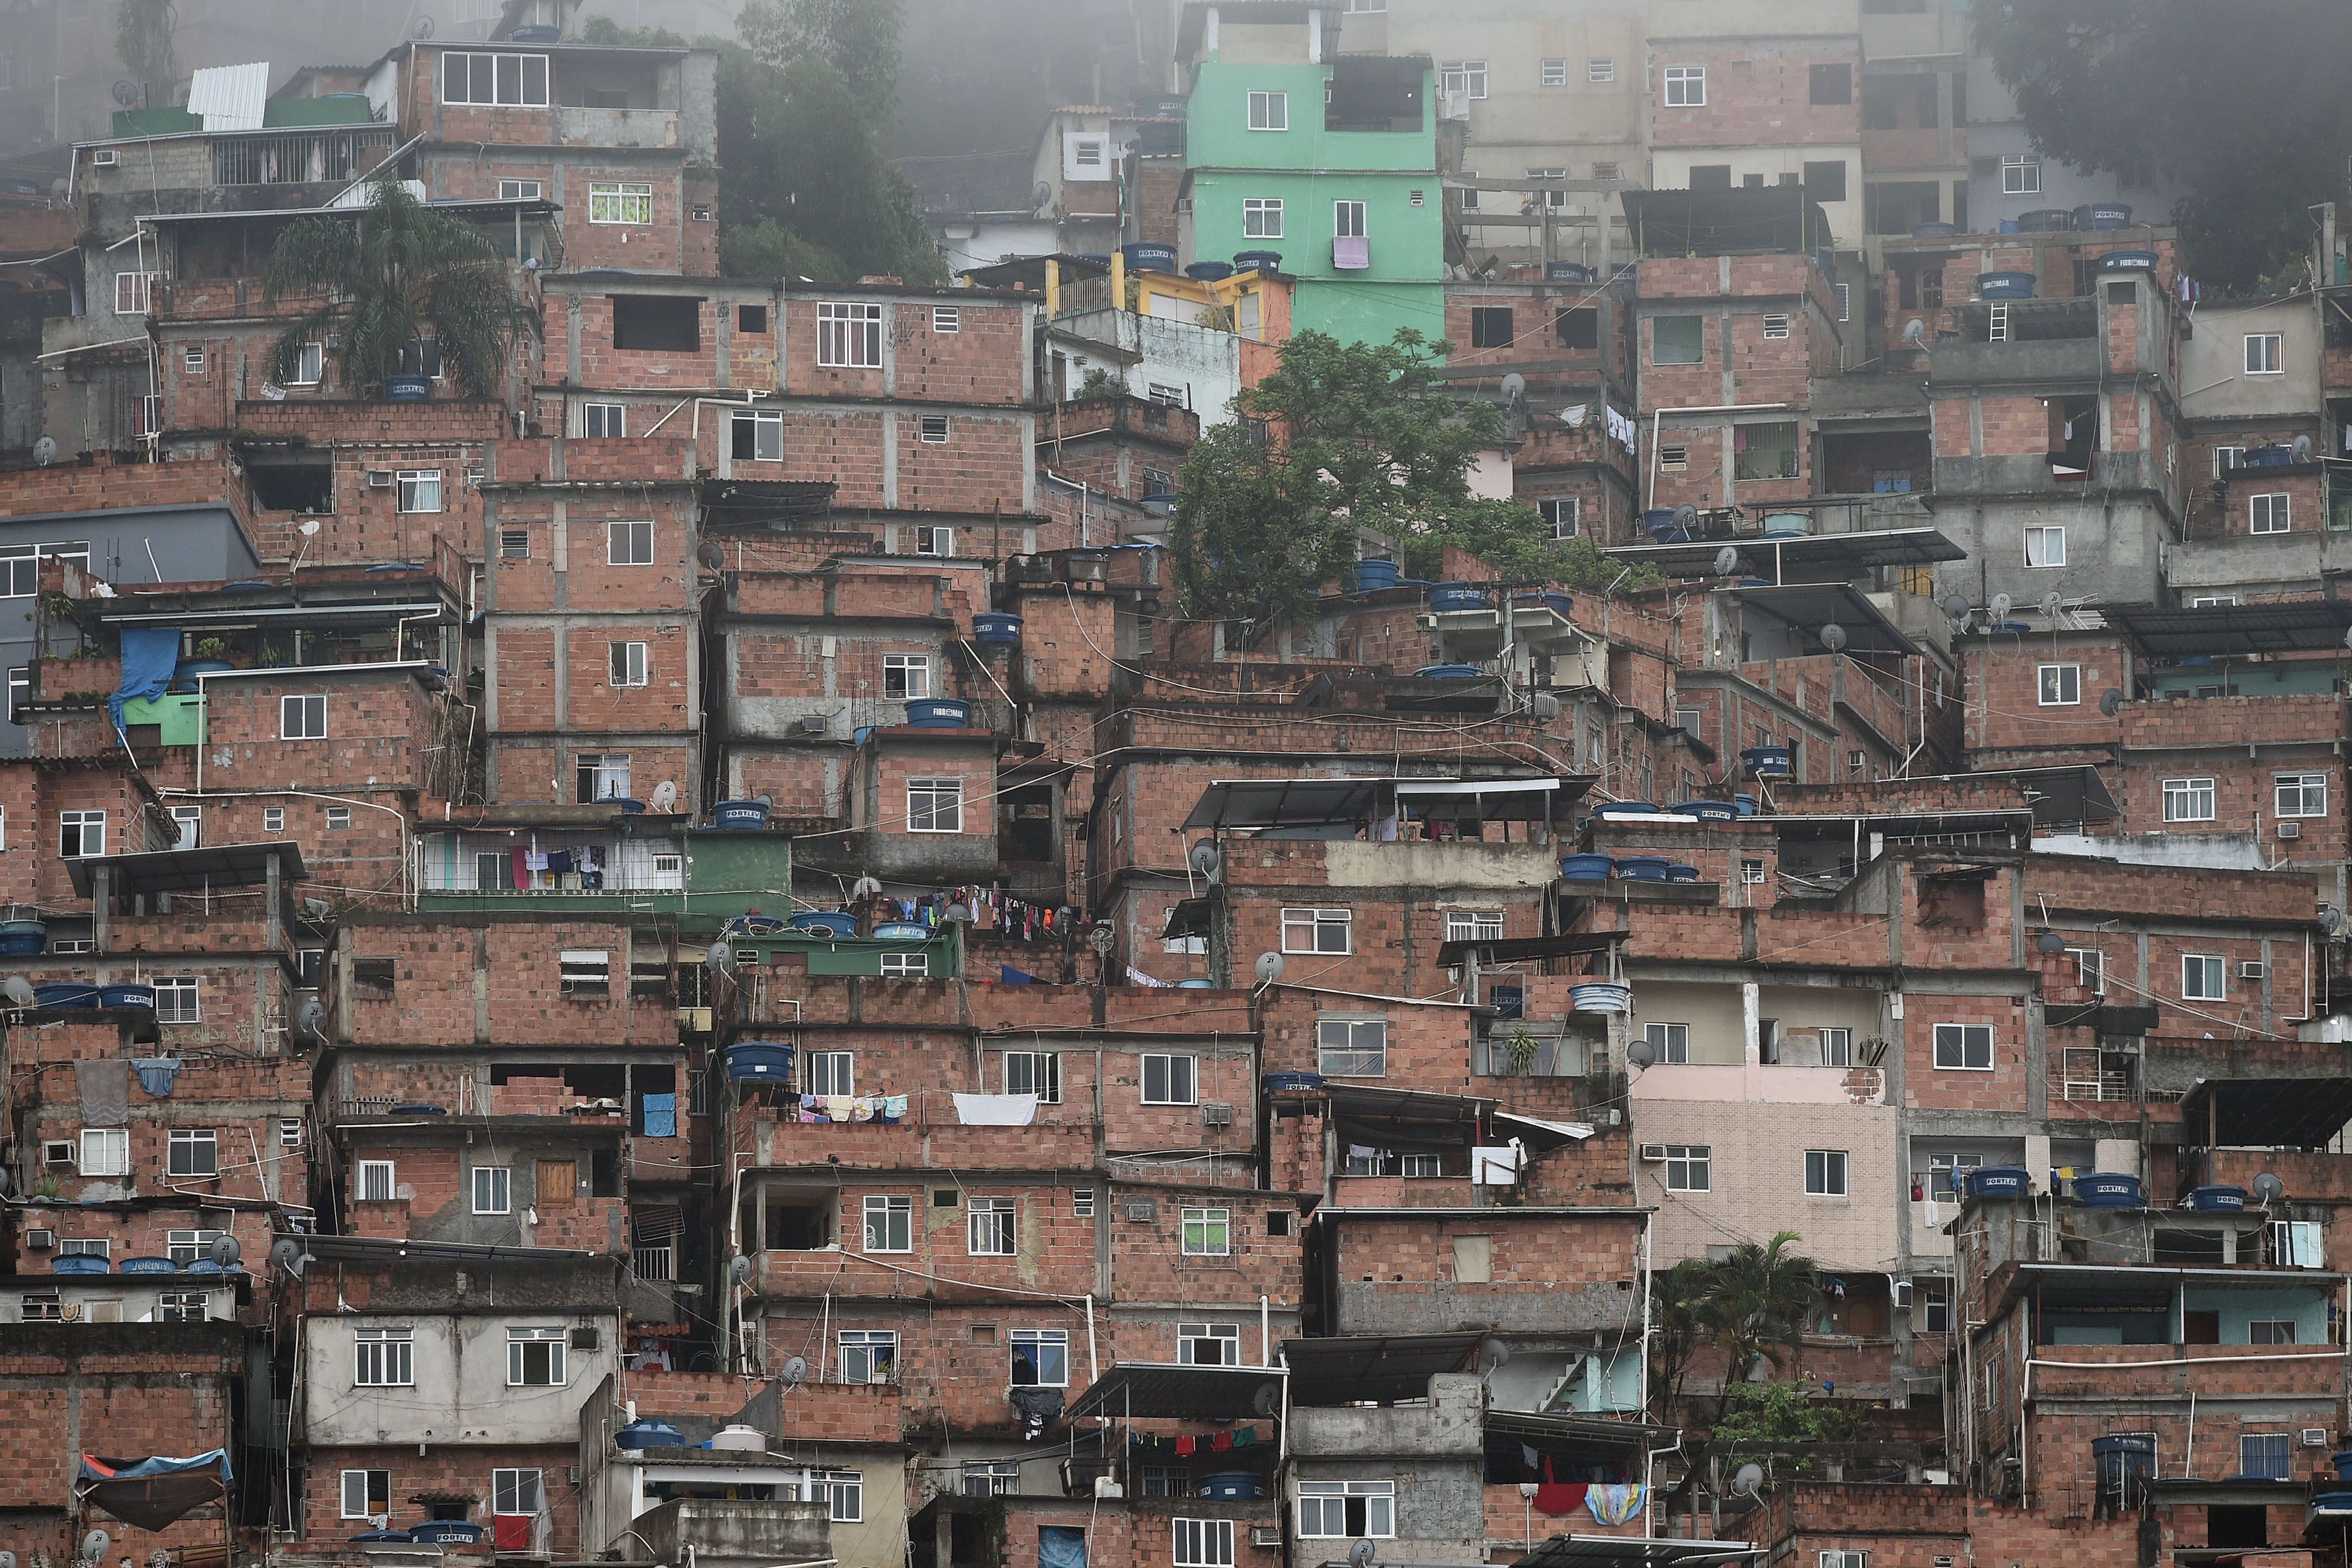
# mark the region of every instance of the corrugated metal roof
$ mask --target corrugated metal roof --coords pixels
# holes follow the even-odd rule
[[[203,119],[205,131],[261,130],[266,117],[270,68],[267,61],[237,65],[199,68],[192,74],[187,110]]]

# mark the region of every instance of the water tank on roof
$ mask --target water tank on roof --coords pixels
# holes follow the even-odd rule
[[[516,26],[511,32],[511,41],[518,44],[548,45],[559,43],[562,37],[561,26],[550,24],[527,24]]]
[[[709,1439],[713,1450],[734,1452],[764,1452],[767,1447],[766,1435],[755,1427],[740,1424],[723,1426]]]
[[[2033,273],[2022,271],[1997,271],[1981,274],[1978,280],[1979,298],[1985,300],[2007,300],[2031,299],[2036,294],[2037,279]]]
[[[2133,209],[2129,204],[2106,202],[2085,204],[2075,207],[2073,214],[2074,227],[2084,230],[2111,229],[2131,226]]]
[[[2068,231],[2074,226],[2074,214],[2064,209],[2036,209],[2020,215],[2016,221],[2018,231],[2027,233]]]

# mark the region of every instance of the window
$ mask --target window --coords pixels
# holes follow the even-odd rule
[[[1580,530],[1580,497],[1542,499],[1534,503],[1537,510],[1549,528],[1549,536],[1556,541],[1570,540],[1579,536]]]
[[[952,556],[955,552],[955,530],[950,527],[926,525],[918,527],[915,531],[916,543],[915,554],[925,557],[944,558]]]
[[[1461,95],[1476,100],[1487,98],[1487,68],[1485,60],[1443,61],[1439,68],[1439,85],[1441,93],[1450,96]]]
[[[29,700],[30,685],[30,666],[7,668],[7,718],[10,722],[22,722],[19,717],[24,703]]]
[[[932,330],[935,333],[945,334],[958,333],[961,330],[961,306],[934,306],[932,310]]]
[[[2237,1474],[2282,1481],[2292,1479],[2292,1455],[2293,1433],[2240,1433],[2240,1457]],[[2257,1331],[2253,1343],[2294,1343],[2292,1321],[2273,1324],[2256,1320],[2251,1326]],[[2274,1326],[2288,1330],[2285,1339],[2265,1340],[2260,1337],[2261,1330]]]
[[[1661,1022],[1645,1025],[1644,1039],[1654,1054],[1654,1061],[1661,1065],[1688,1064],[1689,1060],[1689,1026],[1686,1023]]]
[[[1685,471],[1687,467],[1687,447],[1679,443],[1661,444],[1658,449],[1658,460],[1662,471],[1677,472]]]
[[[1281,916],[1282,951],[1286,953],[1315,953],[1345,954],[1350,953],[1351,913],[1348,909],[1285,908]]]
[[[1008,1052],[1003,1055],[1003,1093],[1034,1095],[1043,1103],[1059,1103],[1062,1100],[1059,1054],[1051,1052]]]
[[[1992,1070],[1993,1033],[1990,1026],[1949,1024],[1938,1024],[1934,1026],[1933,1044],[1933,1064],[1937,1070]]]
[[[1475,348],[1507,348],[1512,344],[1515,335],[1513,310],[1509,306],[1496,307],[1474,307],[1470,311],[1471,346]]]
[[[521,561],[530,559],[530,532],[527,527],[509,527],[499,530],[500,560]]]
[[[867,1196],[864,1201],[864,1250],[870,1253],[906,1253],[911,1251],[911,1227],[912,1198],[904,1196]]]
[[[735,410],[730,413],[730,447],[731,458],[740,461],[781,461],[783,458],[783,425],[782,410]]]
[[[130,1174],[130,1152],[127,1129],[86,1129],[81,1131],[78,1172],[84,1177],[123,1176]]]
[[[607,950],[561,950],[559,953],[559,975],[561,994],[572,997],[598,997],[609,994],[611,973],[610,957]]]
[[[1178,1518],[1173,1521],[1173,1568],[1234,1568],[1235,1522],[1230,1519],[1194,1519]]]
[[[2326,816],[2328,778],[2325,773],[2281,773],[2274,778],[2274,815],[2280,817],[2315,817]]]
[[[330,831],[346,831],[352,826],[352,808],[347,805],[328,805],[323,808],[322,814],[325,828]]]
[[[193,849],[200,847],[202,833],[202,807],[197,805],[173,805],[169,810],[174,831],[173,849]]]
[[[1500,941],[1503,936],[1503,913],[1498,910],[1487,911],[1448,911],[1445,917],[1445,940],[1449,942],[1481,942]]]
[[[880,956],[880,976],[887,978],[927,978],[929,973],[928,953],[919,952],[885,952]]]
[[[105,855],[106,835],[106,812],[101,809],[60,811],[60,856],[67,858],[100,857]]]
[[[1284,237],[1284,202],[1278,198],[1245,198],[1243,203],[1244,236],[1249,238],[1279,238]]]
[[[1823,1027],[1819,1031],[1822,1066],[1842,1068],[1852,1066],[1853,1030],[1846,1027]]]
[[[2216,816],[2216,785],[2214,777],[2166,778],[2162,783],[2163,819],[2167,822],[2195,822],[2214,820]]]
[[[962,1495],[982,1497],[1014,1495],[1019,1491],[1019,1464],[1017,1460],[973,1463],[965,1466],[962,1479]]]
[[[908,779],[907,786],[907,828],[913,833],[955,834],[962,832],[962,781],[959,779]]]
[[[1735,479],[1740,480],[1791,479],[1798,477],[1799,427],[1795,422],[1743,425],[1735,432],[1738,446],[1735,455]]]
[[[1592,165],[1592,178],[1599,182],[1614,182],[1621,178],[1620,163],[1613,161],[1596,161]]]
[[[1076,1188],[1072,1190],[1072,1211],[1075,1217],[1092,1218],[1095,1214],[1096,1194],[1092,1188]]]
[[[898,1338],[896,1331],[842,1331],[839,1335],[842,1382],[852,1384],[887,1384],[894,1381]]]
[[[1950,1286],[1947,1281],[1923,1282],[1921,1290],[1923,1303],[1922,1328],[1924,1332],[1937,1333],[1948,1332],[1950,1324]]]
[[[1652,324],[1652,361],[1656,365],[1697,364],[1704,363],[1703,318],[1697,315],[1664,315],[1654,318]]]
[[[540,200],[542,195],[542,183],[538,180],[501,179],[498,184],[498,199],[502,200]]]
[[[291,371],[288,378],[288,384],[295,386],[319,385],[323,380],[324,360],[324,345],[317,342],[300,344],[296,350]]]
[[[1231,1210],[1223,1207],[1188,1207],[1181,1210],[1181,1251],[1183,1256],[1223,1257],[1231,1256]]]
[[[1849,1162],[1848,1152],[1840,1150],[1806,1150],[1805,1156],[1805,1194],[1814,1196],[1848,1196]]]
[[[414,1371],[412,1330],[404,1329],[362,1329],[355,1330],[353,1382],[356,1386],[414,1386]]]
[[[878,368],[882,362],[882,305],[877,304],[836,302],[819,302],[817,309],[819,366],[847,368]]]
[[[648,686],[648,643],[634,641],[615,641],[608,643],[608,684],[614,689]]]
[[[1569,61],[1563,58],[1541,59],[1539,83],[1544,88],[1561,88],[1569,85]]]
[[[647,226],[653,222],[652,184],[648,183],[591,181],[589,188],[589,220],[592,225],[617,225]]]
[[[567,1381],[565,1361],[568,1332],[564,1328],[509,1328],[507,1334],[508,1384],[511,1386],[563,1386]]]
[[[1702,1193],[1711,1190],[1711,1147],[1703,1145],[1665,1145],[1665,1185],[1668,1192]]]
[[[2063,567],[2066,563],[2065,529],[2063,525],[2027,526],[2023,531],[2024,565],[2029,568],[2046,567]]]
[[[1142,1058],[1142,1103],[1149,1105],[1191,1105],[1196,1102],[1196,1058],[1190,1055],[1145,1054]]]
[[[105,1238],[88,1238],[79,1239],[68,1237],[60,1242],[60,1253],[65,1256],[82,1256],[102,1258],[111,1258],[111,1240]]]
[[[1386,1076],[1386,1019],[1380,1018],[1323,1016],[1318,1022],[1318,1067],[1323,1075],[1338,1077]]]
[[[537,1516],[545,1510],[542,1472],[536,1468],[493,1468],[493,1514]]]
[[[471,1173],[472,1213],[481,1215],[506,1215],[511,1213],[511,1170],[508,1166],[476,1165]]]
[[[1068,1381],[1068,1332],[1063,1330],[1015,1329],[1010,1333],[1012,1384],[1016,1386],[1067,1387]]]
[[[175,1262],[183,1265],[192,1263],[206,1254],[212,1244],[225,1235],[223,1231],[205,1229],[167,1230],[167,1255]]]
[[[285,826],[285,807],[278,805],[271,805],[263,807],[262,823],[264,832],[274,835],[283,833]]]
[[[1240,1325],[1236,1322],[1180,1322],[1179,1335],[1180,1364],[1212,1366],[1237,1366],[1241,1364]]]
[[[1252,90],[1248,94],[1248,125],[1252,132],[1280,132],[1287,130],[1287,91]]]
[[[1066,178],[1082,181],[1096,181],[1103,178],[1108,150],[1108,138],[1101,134],[1073,133],[1066,138]]]
[[[1601,85],[1613,83],[1615,79],[1615,70],[1613,58],[1609,57],[1593,57],[1587,59],[1587,79],[1589,84]]]
[[[1664,68],[1664,100],[1667,107],[1702,107],[1706,103],[1705,67],[1671,66]]]
[[[2244,335],[2244,366],[2247,374],[2283,374],[2283,333],[2253,333]]]
[[[345,1469],[341,1472],[341,1517],[346,1519],[371,1519],[389,1513],[390,1471],[383,1469]]]
[[[152,284],[160,275],[144,271],[127,271],[115,274],[115,298],[114,313],[119,316],[145,315],[150,310]]]
[[[281,739],[291,741],[321,740],[327,738],[327,699],[323,694],[312,696],[286,696],[281,699]]]
[[[2105,954],[2097,949],[2071,948],[2067,952],[2074,959],[2076,966],[2078,984],[2096,995],[2104,995],[2105,992]]]
[[[976,1257],[1013,1257],[1016,1251],[1016,1210],[1014,1199],[975,1197],[970,1200],[968,1210],[968,1254]]]
[[[2042,190],[2042,174],[2040,160],[2028,154],[2004,153],[2000,163],[2001,188],[2003,195],[2039,195]]]
[[[200,1022],[199,993],[200,980],[194,975],[156,975],[151,980],[155,991],[155,1013],[159,1024],[195,1024]]]
[[[654,559],[654,524],[650,520],[634,521],[614,520],[607,522],[608,546],[608,565],[651,565]]]
[[[585,404],[582,407],[581,435],[593,438],[619,437],[625,435],[625,405],[597,402]]]
[[[855,1094],[855,1055],[853,1051],[809,1051],[804,1058],[807,1068],[804,1092],[821,1096],[844,1096]]]
[[[1740,864],[1742,884],[1748,886],[1761,886],[1767,883],[1767,870],[1765,861],[1759,858],[1743,858]]]
[[[165,1292],[158,1298],[156,1321],[166,1322],[204,1322],[210,1319],[208,1293],[198,1292]]]
[[[1390,1481],[1302,1481],[1297,1482],[1298,1535],[1308,1539],[1386,1539],[1394,1537],[1394,1483]]]
[[[1443,1174],[1441,1157],[1434,1153],[1409,1153],[1371,1145],[1349,1143],[1344,1174],[1351,1176],[1378,1176],[1435,1177]]]
[[[390,1202],[394,1200],[396,1193],[396,1168],[394,1160],[362,1160],[358,1163],[357,1199],[362,1202]]]
[[[950,426],[949,415],[921,415],[919,422],[919,440],[925,444],[947,444],[950,438]]]
[[[2272,1261],[2275,1266],[2311,1268],[2325,1268],[2322,1225],[2315,1221],[2273,1221],[2271,1225]]]
[[[2254,534],[2286,533],[2291,529],[2291,496],[2284,492],[2254,494],[2249,498],[2250,518],[2250,531]]]
[[[1841,282],[1833,285],[1837,307],[1837,320],[1842,323],[1851,321],[1851,284]]]
[[[2080,705],[2080,666],[2072,664],[2046,664],[2039,666],[2039,706],[2064,706]]]
[[[400,470],[397,475],[398,511],[402,513],[437,513],[442,511],[443,476],[439,470]]]
[[[1773,341],[1785,340],[1790,338],[1790,319],[1787,314],[1766,314],[1762,319],[1762,335],[1764,339]]]
[[[173,1128],[169,1131],[167,1148],[167,1174],[173,1178],[205,1178],[218,1175],[217,1133],[215,1130]]]
[[[2227,961],[2221,955],[2189,953],[2183,955],[2181,962],[2181,995],[2183,1000],[2218,1002],[2225,1000]]]
[[[548,58],[545,55],[452,51],[442,55],[442,101],[446,104],[505,107],[545,107],[548,103]]]
[[[835,1522],[862,1522],[862,1502],[863,1475],[859,1470],[824,1471],[815,1479],[824,1489],[831,1521]]]
[[[929,656],[911,654],[886,654],[883,660],[886,698],[893,700],[918,700],[929,698],[931,693]]]
[[[1367,213],[1366,203],[1359,200],[1340,200],[1334,203],[1334,237],[1364,237],[1367,233],[1366,220]]]
[[[2241,467],[2246,448],[2242,445],[2219,445],[2212,449],[2214,476],[2218,479]]]

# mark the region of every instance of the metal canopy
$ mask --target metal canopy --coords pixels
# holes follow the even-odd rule
[[[1114,1364],[1069,1404],[1065,1417],[1072,1422],[1088,1416],[1127,1416],[1196,1420],[1213,1420],[1279,1415],[1286,1372],[1283,1368],[1209,1366],[1126,1363]]]
[[[1557,1412],[1530,1412],[1495,1408],[1487,1410],[1484,1425],[1489,1436],[1564,1438],[1586,1444],[1635,1450],[1651,1444],[1671,1439],[1679,1434],[1680,1428],[1602,1415]]]
[[[87,897],[91,893],[94,870],[104,867],[111,872],[111,890],[117,894],[142,895],[202,892],[226,887],[266,884],[270,859],[279,860],[281,879],[290,883],[307,876],[298,844],[289,841],[155,851],[129,855],[77,858],[68,862],[76,893]]]
[[[2216,605],[2175,609],[2141,606],[2103,608],[2107,621],[2128,636],[2141,653],[2153,658],[2249,655],[2342,648],[2352,624],[2352,600],[2320,599],[2275,604]]]
[[[1450,940],[1441,944],[1437,958],[1439,967],[1454,967],[1474,954],[1482,962],[1499,964],[1586,954],[1622,945],[1630,940],[1630,932],[1606,931],[1595,933],[1576,933],[1539,937]]]
[[[1580,774],[1467,779],[1383,776],[1217,781],[1209,785],[1182,826],[1186,830],[1367,824],[1407,805],[1424,816],[1466,817],[1492,821],[1549,821],[1557,805],[1580,798],[1592,781]]]
[[[1604,552],[1616,559],[1651,563],[1671,577],[1717,577],[1716,557],[1727,545],[1739,552],[1741,574],[1762,576],[1836,567],[1847,578],[1875,568],[1932,564],[1965,559],[1967,552],[1936,528],[1908,528],[1765,540],[1754,538],[1614,547]]]
[[[1487,1335],[1472,1333],[1323,1337],[1283,1342],[1282,1354],[1290,1370],[1293,1405],[1303,1406],[1336,1405],[1368,1401],[1385,1403],[1426,1397],[1431,1376],[1469,1368]]]
[[[2181,1110],[2184,1134],[2189,1146],[2323,1148],[2352,1120],[2352,1078],[2285,1077],[2272,1079],[2201,1079],[2183,1099]]]
[[[1803,635],[1818,647],[1822,628],[1833,622],[1845,632],[1844,652],[1918,656],[1924,650],[1892,623],[1865,595],[1844,584],[1793,584],[1734,589],[1731,593],[1748,613],[1763,616]]]
[[[1742,1542],[1607,1536],[1573,1535],[1554,1537],[1540,1543],[1517,1561],[1520,1568],[1706,1568],[1710,1565],[1734,1563],[1748,1559],[1763,1559],[1765,1550]]]
[[[1627,221],[1642,256],[1659,257],[1813,253],[1832,245],[1832,228],[1822,208],[1801,185],[1706,190],[1625,190],[1621,194]]]

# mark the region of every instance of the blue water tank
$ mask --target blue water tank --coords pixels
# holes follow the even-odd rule
[[[1315,1092],[1323,1089],[1325,1079],[1320,1073],[1312,1071],[1285,1070],[1263,1074],[1263,1089],[1269,1093],[1292,1092]]]
[[[621,1449],[636,1450],[657,1447],[684,1447],[688,1445],[681,1431],[667,1422],[646,1418],[630,1422],[614,1433],[614,1445]]]
[[[2131,226],[2133,209],[2129,204],[2105,202],[2085,204],[2075,207],[2073,212],[2074,225],[2077,229],[2089,230],[2112,229]]]
[[[1614,874],[1615,858],[1608,854],[1580,853],[1562,857],[1559,862],[1561,878],[1570,880],[1605,881]]]
[[[1751,777],[1785,777],[1790,773],[1792,765],[1791,747],[1784,746],[1759,746],[1742,749],[1741,755],[1743,765]]]
[[[714,825],[719,828],[739,830],[765,828],[772,806],[766,799],[736,799],[718,802],[713,808]]]
[[[1962,1177],[1963,1191],[1969,1195],[2010,1198],[2023,1198],[2031,1193],[2031,1173],[2022,1167],[1986,1166],[1964,1172]]]
[[[2073,1177],[2071,1184],[2072,1194],[2084,1206],[2096,1208],[2138,1208],[2144,1206],[2142,1184],[2139,1176],[2126,1173],[2091,1173]]]
[[[986,645],[1017,644],[1020,639],[1024,619],[1020,615],[997,612],[984,612],[973,616],[973,639],[975,643]]]
[[[940,728],[963,728],[969,726],[971,704],[962,700],[938,698],[912,700],[907,703],[908,721],[911,727]]]
[[[1251,271],[1279,272],[1283,255],[1276,250],[1252,249],[1236,253],[1232,259],[1236,271]]]
[[[1401,569],[1395,562],[1377,559],[1364,559],[1355,563],[1352,574],[1352,586],[1354,594],[1364,595],[1398,586],[1402,579]]]
[[[2017,221],[2018,232],[2060,232],[2072,230],[2074,224],[2074,215],[2066,209],[2035,209],[2021,214]]]
[[[2128,248],[2104,253],[2098,260],[2102,271],[2154,271],[2158,265],[2159,256],[2154,249]]]
[[[1546,280],[1553,282],[1584,284],[1593,281],[1593,269],[1586,264],[1573,261],[1553,261],[1546,264]]]
[[[1438,612],[1483,610],[1491,606],[1487,590],[1455,582],[1438,584],[1428,590],[1427,602],[1431,610]]]
[[[2244,1187],[2223,1184],[2208,1184],[2192,1189],[2184,1202],[2184,1206],[2193,1210],[2208,1212],[2241,1212],[2245,1208],[2248,1194]]]
[[[1134,242],[1121,247],[1129,270],[1174,273],[1177,269],[1177,253],[1174,247],[1156,242]]]
[[[1640,856],[1619,856],[1616,860],[1616,871],[1619,880],[1639,882],[1663,882],[1668,879],[1670,862],[1665,857]]]
[[[2036,295],[2037,279],[2033,273],[2023,271],[1996,271],[1980,274],[1978,280],[1978,297],[1984,300],[2008,300],[2032,299]]]
[[[1913,238],[1935,238],[1952,237],[1959,232],[1954,223],[1937,221],[1915,225],[1910,232]]]
[[[384,397],[392,401],[424,401],[429,399],[431,392],[431,378],[421,375],[394,375],[385,377],[382,384]]]
[[[847,911],[802,911],[793,915],[788,922],[792,930],[803,934],[836,938],[847,938],[856,936],[856,919]]]
[[[1229,263],[1211,260],[1192,263],[1183,268],[1185,275],[1198,280],[1208,282],[1222,281],[1233,276],[1235,268]]]
[[[1413,671],[1414,678],[1432,679],[1474,679],[1484,673],[1477,665],[1464,663],[1445,663],[1422,667]]]

